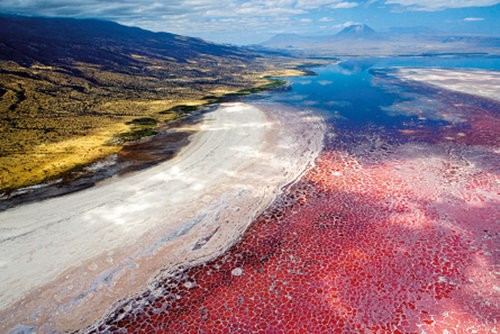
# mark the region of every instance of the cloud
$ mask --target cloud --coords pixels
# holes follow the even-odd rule
[[[329,6],[330,8],[335,9],[340,9],[353,8],[358,6],[359,4],[355,2],[338,2],[340,3],[333,4]]]
[[[271,33],[284,32],[293,32],[302,33],[308,29],[312,31],[313,25],[308,23],[318,22],[327,23],[333,21],[334,13],[342,14],[340,9],[362,6],[367,7],[373,3],[392,5],[390,9],[433,11],[451,8],[494,5],[500,2],[500,0],[272,0],[104,0],[0,0],[0,12],[27,15],[34,15],[107,19],[156,31],[166,31],[179,34],[201,37],[219,42],[232,41],[241,44],[259,42],[270,37]],[[335,26],[341,28],[354,23],[354,21]],[[361,19],[353,15],[352,20]],[[464,14],[472,16],[480,14]],[[308,22],[311,18],[313,22]]]
[[[339,24],[333,26],[334,28],[341,29],[354,25],[361,24],[358,22],[349,21]]]
[[[399,5],[404,7],[408,10],[423,11],[437,11],[452,8],[477,7],[481,7],[492,6],[500,3],[500,0],[385,0],[385,4],[395,5]]]
[[[309,9],[314,9],[326,6],[330,8],[350,8],[355,7],[359,5],[357,2],[347,2],[340,0],[299,0],[295,3],[296,8]],[[340,7],[335,7],[338,6]],[[348,7],[343,7],[346,6]]]
[[[255,0],[242,2],[238,0],[166,0],[162,1],[154,0],[72,0],[1,0],[0,5],[0,10],[19,13],[58,16],[101,17],[112,19],[128,17],[158,18],[160,16],[167,17],[184,16],[212,17],[216,16],[227,17],[244,15],[251,16],[267,17],[271,16],[303,14],[307,12],[301,8],[292,5],[296,2],[292,0],[279,0],[275,1]]]
[[[476,17],[468,17],[464,18],[464,21],[470,22],[477,21],[484,21],[484,18]]]
[[[233,40],[239,43],[251,43],[260,41],[260,35],[269,36],[269,32],[278,29],[290,29],[294,27],[292,18],[296,15],[307,14],[307,10],[296,6],[297,0],[277,0],[273,1],[261,0],[242,1],[238,0],[92,0],[0,0],[0,12],[27,15],[33,15],[88,18],[98,18],[116,21],[123,24],[137,26],[156,31],[166,31],[179,34],[195,36],[223,42]]]
[[[353,7],[358,4],[352,0],[292,0],[160,0],[0,0],[0,12],[27,15],[34,15],[83,18],[96,18],[116,21],[123,24],[136,26],[155,31],[166,31],[179,34],[195,36],[217,41],[225,42],[231,40],[241,43],[252,43],[261,41],[262,36],[269,36],[272,31],[298,31],[297,22],[303,27],[312,22],[307,20],[314,18],[303,17],[318,9],[343,8]]]

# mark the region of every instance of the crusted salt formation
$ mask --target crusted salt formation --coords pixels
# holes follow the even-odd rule
[[[95,321],[115,302],[144,289],[148,281],[164,269],[163,276],[180,266],[192,266],[219,255],[237,240],[250,223],[275,199],[283,186],[295,180],[314,160],[322,146],[324,125],[321,119],[305,112],[281,110],[279,105],[262,107],[241,103],[230,103],[206,114],[198,133],[193,136],[190,144],[172,160],[125,178],[109,181],[91,189],[59,198],[19,207],[0,213],[0,266],[0,305],[1,333],[14,328],[35,328],[38,333],[70,331],[82,328]],[[197,287],[194,282],[183,285],[188,289]],[[245,273],[235,269],[235,276]]]

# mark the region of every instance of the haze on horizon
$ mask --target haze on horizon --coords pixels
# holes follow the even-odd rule
[[[3,0],[0,4],[1,13],[35,16],[93,18],[109,20],[154,31],[162,31],[202,38],[216,42],[237,44],[241,45],[261,42],[279,33],[295,33],[307,35],[325,35],[335,33],[352,24],[363,23],[378,31],[384,31],[405,28],[427,28],[441,33],[500,35],[500,0],[279,0],[275,1],[259,0],[242,1],[238,0],[112,0],[104,2],[100,0]]]

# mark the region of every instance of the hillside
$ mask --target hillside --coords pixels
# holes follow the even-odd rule
[[[141,64],[140,56],[166,61],[186,62],[190,60],[211,57],[230,57],[242,60],[258,56],[232,47],[214,44],[198,39],[166,33],[156,33],[138,28],[123,26],[113,22],[87,19],[83,20],[60,18],[47,18],[0,15],[0,39],[3,45],[0,51],[0,60],[13,60],[22,65],[31,65],[35,63],[40,63],[46,65],[70,65],[75,62],[83,62],[105,66],[108,69],[118,70],[122,66],[128,66],[130,71],[138,71]]]
[[[42,18],[0,15],[0,193],[56,177],[60,174],[119,151],[127,142],[156,133],[156,128],[164,123],[181,117],[194,106],[214,101],[225,94],[270,84],[264,76],[299,72],[286,70],[295,66],[289,59],[272,59],[262,54],[231,46],[214,44],[200,39],[165,33],[157,33],[104,21],[51,18]]]

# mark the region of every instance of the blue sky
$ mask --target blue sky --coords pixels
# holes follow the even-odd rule
[[[395,27],[426,27],[443,32],[500,35],[500,0],[273,0],[252,0],[248,1],[234,0],[0,0],[0,12],[28,15],[56,16],[109,19],[123,24],[136,26],[155,31],[166,31],[179,34],[201,37],[212,41],[237,44],[247,44],[261,42],[278,33],[296,33],[312,35],[332,34],[353,23],[365,23],[380,32]]]

